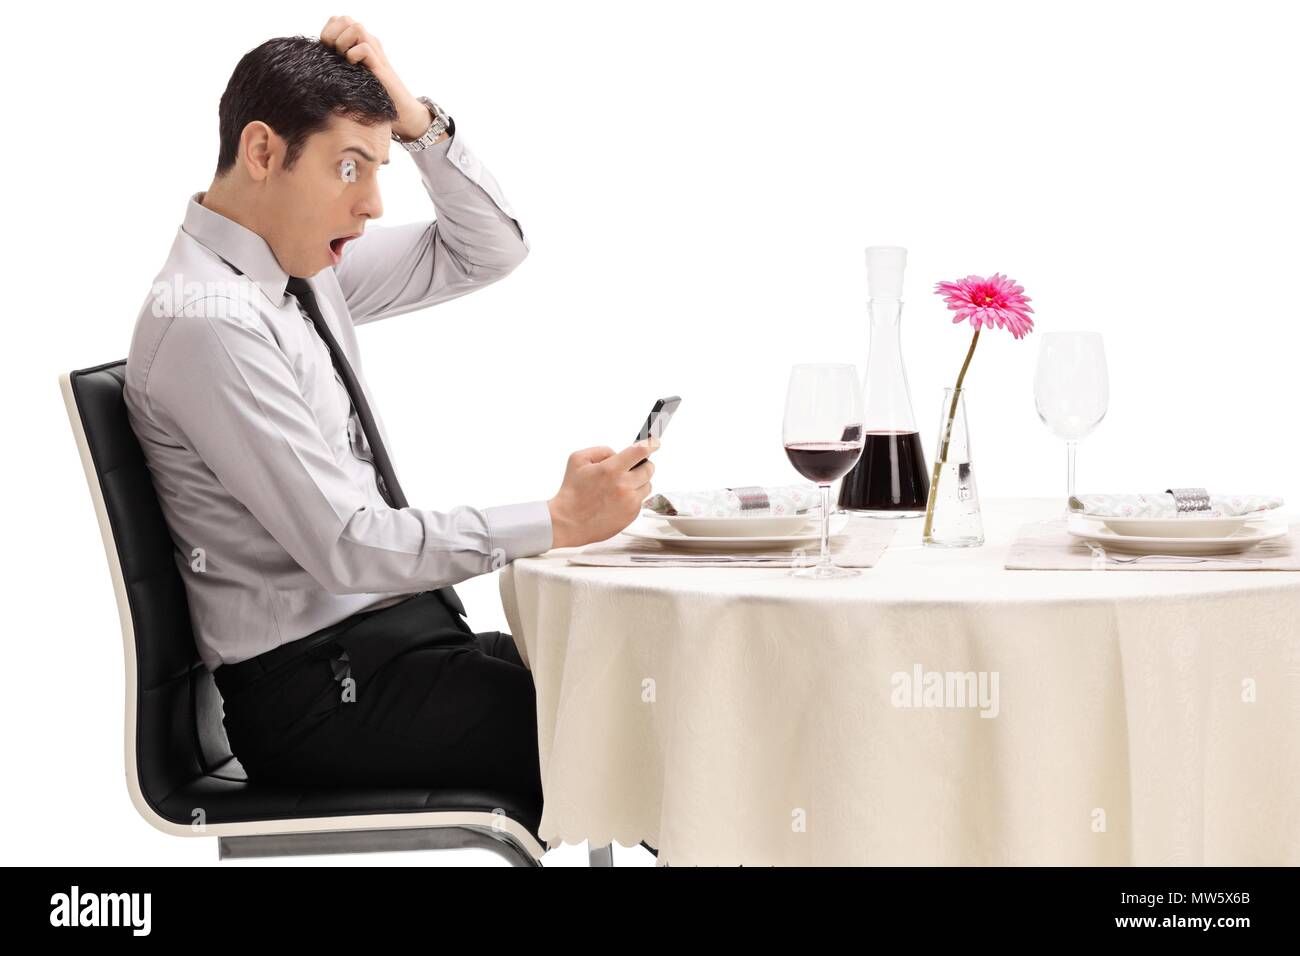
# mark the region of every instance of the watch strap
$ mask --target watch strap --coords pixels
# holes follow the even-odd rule
[[[455,134],[454,120],[439,106],[426,96],[416,98],[429,109],[431,120],[430,126],[422,135],[412,140],[403,140],[395,131],[391,135],[393,140],[399,143],[409,152],[417,152],[429,148],[444,131],[450,136]]]

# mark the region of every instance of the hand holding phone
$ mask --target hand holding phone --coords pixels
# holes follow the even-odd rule
[[[651,462],[643,473],[629,474],[648,461],[648,454],[640,443],[653,439],[656,445],[681,400],[679,396],[669,396],[656,402],[633,444],[618,452],[603,446],[583,449],[570,455],[560,490],[547,503],[552,525],[552,547],[563,548],[606,540],[634,521],[641,506],[651,493],[651,480],[655,467]]]

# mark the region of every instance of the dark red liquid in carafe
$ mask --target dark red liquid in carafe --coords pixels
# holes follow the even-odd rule
[[[868,431],[865,436],[863,451],[857,463],[845,476],[841,484],[838,505],[842,509],[853,511],[925,511],[929,492],[929,479],[920,437],[917,432],[889,431]]]

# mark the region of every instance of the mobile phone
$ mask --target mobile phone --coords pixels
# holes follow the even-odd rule
[[[667,427],[681,400],[680,396],[670,396],[657,400],[635,440],[642,441],[651,437],[660,438]],[[635,467],[643,463],[647,459],[642,459]]]

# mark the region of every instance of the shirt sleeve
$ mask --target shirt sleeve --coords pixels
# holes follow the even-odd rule
[[[449,300],[492,283],[510,273],[529,253],[529,242],[494,177],[466,146],[458,133],[433,146],[411,154],[396,143],[392,150],[409,155],[415,163],[435,211],[435,219],[392,226],[369,225],[361,237],[345,244],[341,263],[333,267],[355,325],[391,317]]]
[[[335,460],[297,383],[288,360],[263,324],[235,300],[212,297],[172,319],[154,357],[143,391],[151,414],[191,447],[223,485],[322,587],[334,593],[411,592],[445,586],[496,569],[518,557],[548,551],[553,541],[548,503],[537,501],[483,508],[460,506],[445,512],[413,508],[393,509],[364,494]]]

